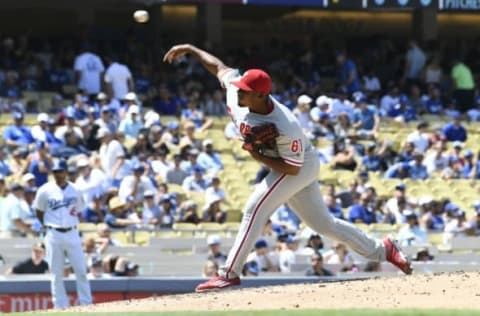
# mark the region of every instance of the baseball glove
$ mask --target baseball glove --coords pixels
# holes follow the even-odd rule
[[[276,146],[276,139],[279,135],[278,131],[276,127],[272,122],[267,124],[252,127],[249,133],[246,134],[244,138],[244,143],[242,148],[249,151],[255,151],[262,154],[267,150],[274,150]]]

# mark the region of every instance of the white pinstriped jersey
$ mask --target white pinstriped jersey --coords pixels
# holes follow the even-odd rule
[[[286,107],[270,96],[270,99],[273,105],[273,109],[269,114],[263,115],[250,112],[245,108],[238,105],[237,87],[230,83],[240,78],[239,70],[230,70],[219,75],[222,86],[226,88],[226,97],[227,111],[236,126],[242,135],[247,134],[252,127],[272,123],[277,127],[279,134],[276,140],[277,147],[275,151],[266,151],[265,156],[276,158],[280,157],[287,163],[296,166],[302,166],[306,154],[310,155],[314,154],[313,148],[302,130],[299,122],[292,112]]]

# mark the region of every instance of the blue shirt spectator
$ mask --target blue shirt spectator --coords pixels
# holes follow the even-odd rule
[[[458,141],[465,142],[467,139],[467,132],[465,128],[461,125],[461,122],[460,115],[456,115],[458,116],[455,116],[453,121],[445,125],[442,131],[447,141]]]
[[[443,104],[441,100],[442,99],[436,99],[428,98],[425,102],[426,111],[430,114],[441,114],[443,111]]]
[[[395,178],[399,178],[403,179],[404,178],[408,178],[410,175],[410,164],[407,162],[400,162],[395,164],[388,168],[384,175],[384,178],[391,179]]]
[[[339,68],[338,79],[340,84],[346,87],[348,91],[348,95],[353,93],[360,90],[360,83],[357,69],[356,65],[352,60],[347,58],[345,52],[338,52],[336,57]]]
[[[34,140],[29,128],[23,125],[23,121],[24,117],[23,113],[19,112],[14,112],[12,115],[14,120],[14,124],[6,127],[3,133],[3,138],[7,145],[16,147],[21,146],[28,145],[34,142]]]
[[[363,193],[358,204],[355,204],[350,207],[348,220],[353,223],[359,223],[370,224],[375,222],[375,214],[372,209],[368,208],[368,196]]]
[[[35,187],[39,187],[48,182],[48,178],[50,167],[50,159],[46,155],[46,148],[44,142],[38,142],[36,148],[37,152],[33,154],[32,158],[29,165],[28,172],[35,176]]]
[[[82,211],[82,217],[84,222],[95,223],[102,223],[104,220],[107,214],[107,210],[106,206],[102,205],[103,198],[101,194],[98,194],[93,197],[92,205],[89,206]]]
[[[203,141],[202,147],[204,148],[204,151],[199,154],[197,160],[198,166],[207,171],[218,171],[223,169],[223,164],[221,160],[220,155],[213,150],[213,140],[207,139]]]
[[[203,178],[203,169],[199,168],[200,167],[195,167],[193,171],[193,175],[190,176],[184,179],[182,186],[183,188],[186,192],[193,191],[202,192],[206,190],[208,186],[208,185],[207,181]]]
[[[366,130],[370,131],[374,129],[376,122],[376,118],[378,115],[376,110],[372,107],[368,106],[365,104],[362,106],[361,104],[360,108],[355,109],[353,115],[353,121],[355,124],[362,123],[360,124],[359,125],[359,129]]]
[[[428,178],[429,176],[427,169],[425,165],[423,165],[423,155],[419,154],[415,154],[415,161],[410,162],[410,166],[409,173],[411,179],[418,180],[423,180]]]
[[[362,157],[361,162],[364,167],[367,171],[379,171],[381,168],[381,160],[379,156],[375,153],[375,148],[377,148],[373,145],[374,146],[369,146],[367,149],[367,153],[366,155]]]
[[[281,226],[285,229],[289,230],[296,231],[299,229],[300,222],[301,222],[299,218],[288,205],[289,204],[284,204],[278,208],[277,209],[272,215],[270,219],[273,224],[276,224]]]
[[[128,137],[134,139],[136,139],[140,131],[144,126],[144,125],[139,116],[139,109],[137,105],[131,105],[128,109],[127,113],[127,117],[122,120],[119,125],[118,130]]]

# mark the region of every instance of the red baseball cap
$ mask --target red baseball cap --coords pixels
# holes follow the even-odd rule
[[[244,91],[248,91],[249,92],[253,91],[265,94],[269,94],[271,90],[271,78],[267,73],[262,70],[258,69],[248,69],[243,75],[240,80],[232,82],[231,83],[240,89]]]

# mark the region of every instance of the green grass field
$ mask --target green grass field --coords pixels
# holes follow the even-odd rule
[[[362,310],[357,310],[352,309],[348,310],[282,310],[260,311],[236,311],[214,312],[157,312],[153,313],[141,312],[91,313],[71,313],[65,312],[53,313],[43,313],[40,315],[51,315],[74,316],[82,315],[105,316],[152,316],[156,315],[165,316],[457,316],[480,315],[480,311],[448,310],[414,310],[410,309],[388,310],[374,310],[370,309]],[[16,313],[12,315],[32,315],[32,313]]]

